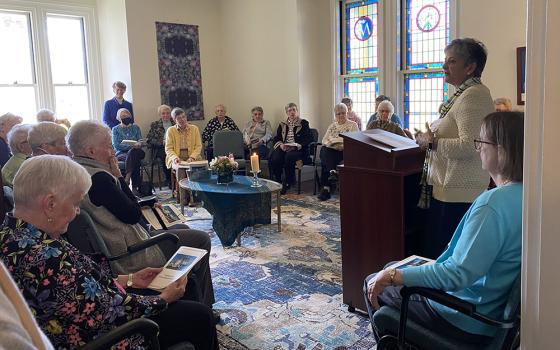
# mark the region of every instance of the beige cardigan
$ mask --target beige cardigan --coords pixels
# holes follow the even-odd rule
[[[493,101],[488,88],[481,84],[469,88],[460,95],[446,116],[442,118],[436,133],[438,140],[437,149],[432,154],[429,183],[433,185],[433,197],[439,201],[471,203],[480,193],[486,189],[490,178],[488,172],[482,169],[479,155],[475,150],[473,140],[479,137],[480,129],[483,118],[494,110]]]

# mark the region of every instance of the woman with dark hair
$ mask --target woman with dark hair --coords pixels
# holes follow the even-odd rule
[[[488,175],[480,168],[480,160],[472,146],[472,140],[477,137],[483,117],[494,111],[493,101],[489,90],[480,80],[486,63],[487,52],[482,42],[469,38],[453,40],[445,49],[446,58],[443,67],[446,82],[455,86],[456,91],[440,108],[440,117],[432,123],[425,133],[418,133],[416,137],[418,144],[427,151],[422,197],[419,206],[428,209],[425,233],[421,240],[424,244],[421,254],[434,259],[444,249],[459,221],[474,200],[488,186]]]
[[[479,195],[462,218],[453,235],[446,250],[438,257],[434,264],[396,269],[389,265],[383,270],[366,278],[364,292],[376,339],[386,334],[388,326],[374,319],[375,310],[381,305],[389,305],[400,309],[402,285],[435,288],[475,305],[477,312],[496,319],[500,318],[514,282],[521,271],[522,212],[523,178],[523,114],[519,112],[495,112],[485,117],[479,135],[474,140],[474,148],[481,160],[482,168],[498,186]],[[408,308],[409,317],[416,322],[437,332],[449,334],[462,340],[486,341],[495,333],[496,329],[420,296],[414,296]]]

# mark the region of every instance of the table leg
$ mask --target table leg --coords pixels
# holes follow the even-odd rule
[[[276,192],[277,196],[277,218],[278,232],[281,232],[281,200],[280,191],[278,191]]]
[[[241,246],[241,234],[244,232],[240,232],[237,237],[236,240],[238,248],[239,247]]]

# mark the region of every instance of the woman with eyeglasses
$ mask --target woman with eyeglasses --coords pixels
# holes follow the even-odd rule
[[[511,290],[521,271],[523,168],[523,112],[495,112],[485,117],[473,147],[472,140],[469,144],[481,161],[481,169],[492,177],[497,187],[478,196],[464,215],[456,228],[447,248],[437,259],[434,264],[395,269],[388,266],[383,270],[366,278],[364,289],[367,306],[376,339],[385,335],[391,326],[374,317],[375,309],[387,304],[400,310],[401,304],[400,288],[404,285],[410,287],[425,287],[437,289],[475,305],[477,312],[494,319],[501,319]],[[462,341],[489,342],[497,329],[415,294],[409,303],[408,318],[437,333],[443,333]]]
[[[423,246],[420,250],[420,254],[433,259],[443,251],[455,228],[476,197],[488,187],[488,174],[480,168],[480,160],[472,146],[472,140],[478,135],[483,117],[494,111],[493,101],[489,89],[480,81],[487,59],[486,47],[479,41],[469,38],[453,40],[445,49],[445,62],[443,66],[445,81],[455,87],[455,93],[441,106],[439,119],[432,123],[425,133],[417,133],[416,138],[417,142],[422,148],[427,149],[427,160],[424,168],[422,196],[418,206],[428,209],[424,234],[419,240]]]

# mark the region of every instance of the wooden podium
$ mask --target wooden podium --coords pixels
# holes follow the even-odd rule
[[[405,255],[405,236],[413,236],[422,225],[416,205],[421,191],[419,185],[425,154],[420,148],[391,148],[368,137],[367,133],[375,133],[384,136],[394,137],[394,135],[378,129],[364,132],[354,132],[343,134],[344,142],[344,165],[339,166],[341,229],[343,294],[343,302],[348,305],[348,309],[353,312],[355,308],[366,310],[363,294],[363,283],[366,276],[382,269],[388,262],[403,259]],[[417,249],[408,247],[407,254]]]

